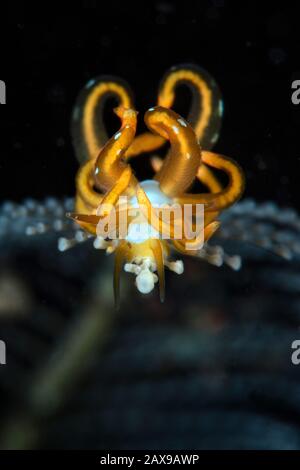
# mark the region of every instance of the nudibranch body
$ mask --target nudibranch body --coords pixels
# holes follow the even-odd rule
[[[114,290],[117,303],[119,295],[119,278],[121,269],[135,274],[137,289],[144,294],[150,292],[159,280],[161,301],[164,297],[164,266],[180,275],[183,271],[183,261],[171,259],[173,249],[187,255],[200,256],[202,247],[219,227],[218,214],[238,200],[243,192],[244,178],[240,167],[232,160],[209,150],[217,139],[221,121],[222,103],[219,90],[213,79],[204,70],[191,66],[182,66],[169,70],[160,86],[157,105],[146,112],[144,119],[149,131],[136,136],[137,116],[129,87],[119,80],[107,77],[102,77],[89,82],[79,97],[74,111],[72,133],[78,159],[83,163],[77,175],[76,211],[69,215],[84,229],[95,236],[94,247],[106,249],[108,253],[115,252]],[[167,142],[170,147],[164,160],[153,155],[151,160],[155,175],[153,180],[138,181],[129,163],[130,159],[146,152],[153,152]],[[117,99],[118,105],[115,112],[121,121],[120,129],[109,139],[106,134],[103,119],[104,102],[111,96]],[[190,115],[185,119],[172,110],[177,89],[180,84],[186,84],[192,92],[192,103]],[[229,184],[224,189],[210,168],[224,171],[229,177]],[[188,192],[196,178],[209,190],[200,194],[193,194]],[[201,228],[197,231],[198,207],[202,208]]]

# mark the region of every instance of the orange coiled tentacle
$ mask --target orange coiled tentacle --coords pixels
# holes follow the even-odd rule
[[[171,148],[162,167],[154,178],[160,182],[160,188],[167,196],[172,197],[180,194],[189,188],[196,176],[201,160],[201,151],[193,130],[187,122],[176,113],[168,109],[161,107],[157,107],[149,109],[145,115],[145,122],[149,129],[169,140],[171,145]]]
[[[103,195],[98,192],[94,189],[94,180],[93,176],[94,166],[94,161],[89,159],[86,163],[81,166],[77,173],[76,180],[76,186],[77,190],[76,195],[76,211],[82,213],[89,213],[94,211],[98,207],[102,200]]]
[[[243,171],[237,163],[228,157],[207,151],[202,151],[202,158],[203,162],[219,170],[225,171],[229,178],[229,182],[226,188],[219,192],[207,194],[184,194],[176,199],[180,204],[184,204],[193,203],[191,204],[201,203],[206,204],[206,211],[220,211],[236,202],[242,195],[244,188],[244,182],[245,180]]]
[[[158,100],[158,105],[163,107],[172,108],[174,104],[177,89],[182,85],[187,86],[192,94],[191,104],[187,120],[193,128],[197,138],[202,148],[209,149],[214,145],[218,137],[220,128],[223,109],[221,94],[218,86],[215,81],[208,72],[198,66],[190,64],[182,64],[172,68],[167,72],[160,85]]]
[[[137,112],[133,110],[122,107],[119,107],[115,109],[116,114],[121,118],[122,124],[120,130],[114,134],[100,152],[95,164],[94,176],[96,185],[102,190],[106,191],[110,191],[116,183],[124,174],[124,170],[129,167],[124,160],[124,156],[127,150],[133,141],[136,132],[137,116]],[[128,193],[132,193],[134,188],[136,185],[136,180],[133,174],[128,186]]]

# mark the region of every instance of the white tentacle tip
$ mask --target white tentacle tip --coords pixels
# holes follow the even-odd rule
[[[149,270],[148,269],[144,269],[137,275],[136,280],[136,284],[137,288],[141,293],[145,294],[149,293],[154,289],[155,279],[157,276]]]
[[[238,255],[228,256],[228,254],[225,258],[225,261],[228,266],[235,271],[239,271],[241,269],[242,263],[241,257]]]
[[[134,274],[136,276],[135,283],[137,288],[140,293],[144,294],[148,294],[154,289],[154,285],[158,282],[158,275],[154,272],[156,269],[156,264],[151,258],[147,257],[136,257],[129,263],[125,263],[124,267],[124,271]]]

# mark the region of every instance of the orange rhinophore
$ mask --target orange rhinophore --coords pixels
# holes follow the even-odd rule
[[[122,268],[136,275],[136,286],[141,293],[149,293],[158,281],[160,286],[160,299],[164,299],[164,266],[180,275],[183,271],[183,262],[171,260],[172,252],[177,251],[183,254],[201,257],[202,247],[219,227],[218,216],[220,212],[235,203],[241,196],[244,186],[244,177],[241,169],[232,159],[209,151],[218,137],[222,113],[222,102],[219,90],[213,79],[204,71],[197,67],[186,65],[170,69],[164,78],[159,89],[158,105],[147,110],[144,120],[149,131],[136,136],[137,116],[129,87],[125,83],[111,77],[101,77],[89,82],[79,97],[73,113],[72,134],[78,159],[83,163],[76,178],[76,210],[70,215],[82,228],[95,236],[97,248],[104,248],[109,253],[115,252],[114,292],[117,304],[119,300],[119,279]],[[121,121],[120,129],[109,139],[106,134],[103,117],[104,103],[110,95],[119,102],[115,112]],[[154,179],[139,182],[130,165],[130,159],[149,152],[151,156],[151,161],[155,174]],[[191,92],[190,114],[185,119],[172,110],[177,90],[182,85],[187,85]],[[213,172],[214,168],[225,172],[230,180],[224,189]],[[207,192],[193,194],[188,191],[197,179],[207,188]],[[169,145],[164,159],[152,154],[165,144]]]

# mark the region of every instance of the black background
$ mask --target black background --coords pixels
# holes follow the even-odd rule
[[[136,107],[142,113],[156,102],[156,93],[159,81],[165,71],[172,65],[191,62],[206,68],[216,79],[221,89],[225,105],[224,122],[216,150],[237,160],[245,170],[247,179],[246,194],[259,200],[272,199],[283,205],[290,205],[300,208],[298,189],[300,158],[300,107],[291,103],[291,84],[294,79],[300,79],[300,65],[299,16],[296,2],[291,0],[279,3],[255,2],[237,2],[226,0],[171,2],[167,0],[152,2],[140,2],[135,6],[129,2],[113,2],[109,4],[94,0],[82,2],[79,7],[70,2],[43,4],[38,11],[33,2],[20,10],[14,3],[1,19],[1,54],[0,79],[5,80],[7,88],[7,104],[0,107],[0,185],[1,199],[21,200],[27,196],[41,198],[51,195],[61,196],[74,194],[74,178],[78,165],[73,152],[70,134],[70,118],[74,102],[79,91],[90,78],[102,74],[117,75],[128,81],[135,92]]]

